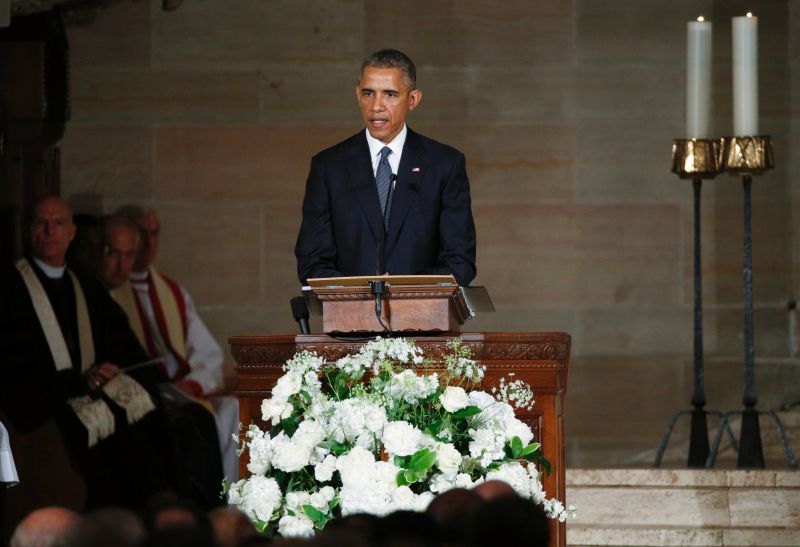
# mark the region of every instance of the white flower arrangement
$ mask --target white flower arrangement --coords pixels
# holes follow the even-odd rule
[[[356,353],[329,364],[312,352],[300,352],[283,366],[284,373],[272,389],[272,397],[262,402],[262,419],[272,424],[268,433],[251,424],[241,450],[249,453],[248,470],[252,476],[226,486],[228,502],[244,510],[262,533],[308,538],[334,518],[362,512],[383,515],[399,510],[424,511],[435,495],[453,488],[471,488],[487,480],[504,480],[521,496],[541,504],[549,517],[563,521],[576,510],[546,496],[540,481],[540,467],[549,474],[551,465],[545,460],[529,426],[515,417],[514,408],[530,409],[534,403],[532,389],[519,380],[501,380],[493,395],[478,389],[486,370],[470,358],[469,350],[457,340],[449,341],[442,372],[434,371],[412,339],[377,339],[366,344]]]

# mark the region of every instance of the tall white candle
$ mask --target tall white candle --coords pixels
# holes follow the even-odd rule
[[[754,136],[759,134],[758,125],[758,94],[757,29],[758,19],[748,12],[747,16],[733,18],[732,35],[733,57],[733,89],[734,111],[734,136]]]
[[[687,138],[710,139],[711,99],[711,62],[712,40],[712,24],[702,17],[698,17],[697,21],[690,21],[687,25],[687,82],[686,93],[687,107],[686,114]]]

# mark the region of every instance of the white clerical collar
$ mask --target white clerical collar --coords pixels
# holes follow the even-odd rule
[[[32,257],[37,266],[41,269],[46,276],[51,279],[58,279],[62,278],[64,274],[66,269],[66,265],[58,267],[51,266],[42,261],[36,257]]]
[[[387,157],[393,172],[397,173],[399,168],[399,164],[408,131],[405,123],[402,129],[394,139],[390,143],[386,144],[371,136],[368,129],[365,129],[366,136],[372,161],[373,171],[377,170],[377,166],[380,159],[380,151],[387,145],[393,152]]]

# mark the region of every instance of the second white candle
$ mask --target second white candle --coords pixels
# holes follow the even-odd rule
[[[758,121],[758,75],[757,52],[757,17],[749,16],[734,17],[732,23],[733,69],[734,130],[734,136],[755,136],[759,134]]]

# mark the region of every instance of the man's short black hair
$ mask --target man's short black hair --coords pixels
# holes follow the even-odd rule
[[[381,49],[371,54],[362,62],[361,69],[362,75],[365,67],[384,68],[400,68],[402,71],[409,85],[412,90],[416,88],[416,69],[414,64],[410,57],[400,51],[392,49]]]

